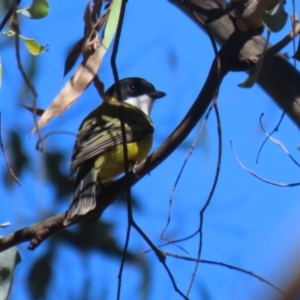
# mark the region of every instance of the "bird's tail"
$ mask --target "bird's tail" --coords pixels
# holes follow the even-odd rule
[[[78,171],[77,175],[71,204],[66,217],[63,223],[64,227],[65,226],[69,225],[73,219],[77,216],[86,214],[90,211],[96,207],[96,194],[99,193],[100,186],[97,182],[97,172],[93,167],[89,168],[85,167],[87,168],[82,168]]]

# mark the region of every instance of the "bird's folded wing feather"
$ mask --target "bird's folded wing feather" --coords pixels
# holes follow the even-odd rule
[[[104,116],[100,118],[96,117],[78,133],[75,144],[72,157],[71,172],[76,172],[80,164],[87,160],[99,155],[107,149],[115,145],[122,144],[123,142],[121,127],[121,121],[117,118],[106,118],[110,121],[106,121]],[[129,142],[138,140],[154,132],[154,128],[150,119],[140,111],[136,113],[124,114],[125,131],[126,135],[126,141]]]

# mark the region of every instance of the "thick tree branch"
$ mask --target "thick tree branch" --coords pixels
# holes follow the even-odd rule
[[[300,81],[300,73],[294,69],[294,66],[288,62],[287,58],[284,55],[278,54],[272,58],[266,61],[263,65],[257,82],[264,90],[275,102],[279,106],[284,109],[297,126],[300,127],[300,85],[296,83]],[[223,44],[227,40],[234,30],[234,26],[232,18],[228,15],[224,15],[223,17],[207,25],[210,31],[214,36],[218,43]],[[261,53],[266,42],[264,38],[260,36],[255,36],[243,51],[243,57],[252,57]],[[182,4],[183,0],[169,0],[190,17],[202,28],[208,17],[198,12],[194,12]],[[219,9],[225,6],[227,2],[224,0],[191,0],[189,2],[203,9]]]

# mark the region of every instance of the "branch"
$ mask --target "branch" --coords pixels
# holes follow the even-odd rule
[[[244,33],[239,31],[235,31],[226,42],[213,62],[209,74],[203,87],[194,103],[182,121],[165,142],[151,155],[144,161],[139,164],[135,169],[135,174],[129,172],[128,174],[104,189],[102,193],[97,198],[97,205],[95,209],[84,216],[80,216],[74,221],[70,225],[81,221],[99,218],[103,212],[115,199],[123,194],[127,189],[135,184],[144,176],[154,169],[176,149],[180,145],[203,116],[211,101],[215,96],[224,77],[231,70],[237,71],[246,70],[250,66],[248,62],[240,58],[245,56],[240,53],[247,51],[249,43],[253,43],[252,39],[260,38],[255,32]],[[61,229],[65,228],[62,224],[66,213],[64,213],[18,231],[0,239],[0,251],[25,241],[31,241],[29,248],[34,249],[44,240]],[[299,86],[290,89],[292,93],[298,88],[300,93]],[[287,75],[285,79],[289,80]],[[296,104],[293,101],[292,105]]]
[[[300,72],[295,70],[294,66],[288,62],[288,60],[283,54],[278,54],[263,63],[257,82],[264,90],[275,102],[280,107],[285,110],[294,123],[300,128],[300,85],[295,83],[300,81]],[[224,44],[225,42],[234,31],[234,24],[231,16],[228,14],[210,24],[207,24],[207,17],[203,14],[195,12],[181,4],[182,0],[170,0],[170,2],[177,6],[182,11],[188,15],[193,21],[203,29],[203,24],[206,24],[210,31],[214,36],[218,43]],[[266,41],[263,37],[255,35],[244,50],[246,57],[254,57],[262,52]],[[225,0],[192,0],[191,2],[201,8],[208,9],[213,9],[225,7],[227,3]]]
[[[203,263],[211,265],[215,265],[238,271],[239,272],[243,273],[255,278],[268,285],[286,297],[285,300],[289,299],[291,300],[294,299],[290,297],[286,292],[282,290],[278,287],[262,277],[254,273],[243,268],[238,267],[228,264],[222,262],[218,262],[214,261],[201,259],[185,256],[180,255],[167,252],[165,252],[165,255],[171,257],[188,261]]]
[[[192,106],[180,124],[163,144],[151,155],[137,166],[135,170],[135,175],[131,172],[117,181],[106,187],[103,191],[97,198],[97,205],[94,210],[83,216],[79,216],[72,224],[85,220],[98,218],[103,212],[115,199],[123,194],[128,189],[128,184],[132,186],[137,183],[140,179],[155,168],[165,159],[181,144],[201,118],[205,112],[214,96],[217,89],[227,71],[221,69],[219,59],[215,59],[213,63],[209,74],[203,88]],[[17,231],[7,236],[0,239],[0,252],[13,246],[26,241],[30,241],[29,249],[33,250],[44,240],[55,233],[65,228],[62,223],[67,213],[63,213],[23,229]]]

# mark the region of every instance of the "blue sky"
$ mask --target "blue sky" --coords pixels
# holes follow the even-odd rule
[[[231,73],[225,79],[221,87],[218,100],[223,132],[223,154],[221,172],[217,188],[211,203],[204,217],[202,258],[227,263],[253,272],[284,289],[288,278],[299,261],[296,255],[299,251],[299,217],[300,201],[298,188],[281,188],[269,185],[254,178],[239,166],[232,153],[230,146],[231,139],[239,159],[248,167],[269,180],[288,183],[300,181],[299,170],[278,147],[271,142],[267,142],[261,154],[259,164],[255,163],[257,153],[264,139],[259,123],[261,113],[265,114],[263,121],[266,131],[271,131],[277,123],[282,112],[274,103],[257,85],[250,89],[241,89],[237,85],[245,80],[246,73]],[[166,97],[157,101],[151,115],[156,127],[153,151],[164,141],[181,120],[198,94],[205,80],[213,58],[212,47],[208,38],[196,25],[168,1],[132,0],[128,2],[117,62],[120,78],[135,76],[143,77],[153,83],[157,89],[167,92]],[[13,47],[4,47],[6,37],[2,37],[1,54],[3,65],[3,80],[0,95],[0,107],[2,115],[2,136],[5,144],[8,131],[13,129],[23,133],[26,149],[31,156],[31,169],[20,178],[24,185],[8,188],[0,181],[1,205],[0,223],[10,221],[12,225],[0,233],[4,235],[67,209],[69,200],[58,202],[54,200],[55,194],[47,176],[41,153],[35,151],[36,137],[28,138],[33,125],[32,115],[18,106],[17,97],[23,79],[18,71]],[[38,21],[22,19],[21,27],[23,36],[36,38],[41,44],[50,44],[49,51],[36,58],[39,65],[34,83],[38,93],[38,107],[45,108],[52,101],[69,77],[63,78],[64,61],[71,45],[81,37],[83,30],[82,13],[87,2],[66,0],[62,2],[51,2],[51,12],[47,18]],[[214,178],[217,155],[217,133],[215,116],[212,112],[201,138],[188,162],[175,194],[171,223],[167,232],[169,238],[177,239],[193,233],[197,228],[199,221],[199,212],[208,196]],[[55,275],[46,299],[78,299],[83,285],[89,282],[91,289],[85,299],[97,299],[98,292],[106,293],[103,299],[115,299],[116,295],[119,261],[92,251],[83,255],[70,246],[63,245],[55,256],[54,265]],[[167,220],[169,200],[173,186],[189,147],[196,135],[200,124],[172,155],[133,188],[133,193],[139,198],[141,209],[134,213],[137,222],[155,244],[161,244],[160,234]],[[191,299],[224,299],[276,299],[278,293],[263,283],[247,275],[221,267],[201,264],[191,294]],[[43,132],[59,129],[75,132],[84,116],[101,102],[92,85],[64,115],[53,120]],[[26,275],[31,264],[44,253],[47,246],[47,242],[32,252],[27,250],[28,243],[18,246],[23,261],[16,269],[11,299],[29,299],[26,289]],[[180,299],[173,289],[167,274],[154,255],[146,254],[151,266],[151,278],[149,299]],[[298,129],[286,116],[275,136],[298,158]],[[120,244],[124,243],[126,228],[126,211],[124,207],[114,204],[103,215],[103,220],[117,224],[114,233]],[[167,261],[180,289],[185,292],[190,281],[194,264],[169,257]],[[129,264],[124,271],[122,299],[130,299],[138,294],[141,272],[134,266]],[[46,141],[47,151],[60,150],[70,157],[74,137],[56,135]],[[113,83],[109,50],[99,73],[107,88]],[[137,254],[149,248],[138,234],[132,230],[130,249]],[[191,257],[196,257],[198,242],[198,237],[181,244]],[[291,29],[289,22],[281,33],[271,35],[272,42],[276,42]],[[172,246],[163,249],[169,252],[184,254],[181,250]],[[25,67],[29,60],[29,54],[23,48],[22,57]],[[22,99],[22,104],[30,104],[31,98],[26,94]],[[68,160],[62,162],[62,169],[68,170],[70,164]],[[292,45],[283,50],[292,56]],[[0,162],[1,171],[6,167],[3,158]],[[291,12],[291,6],[287,5],[287,11]],[[23,1],[23,7],[30,1]]]

